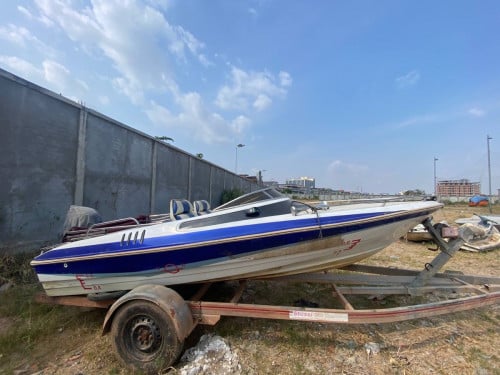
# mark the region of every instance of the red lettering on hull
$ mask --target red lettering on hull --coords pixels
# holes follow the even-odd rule
[[[183,266],[181,265],[171,264],[167,264],[163,267],[163,271],[167,273],[175,274],[179,272],[183,269]]]

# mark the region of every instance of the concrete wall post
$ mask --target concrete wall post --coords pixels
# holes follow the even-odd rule
[[[150,194],[150,213],[151,213],[155,212],[156,204],[156,192],[157,170],[157,152],[158,142],[155,140],[153,140],[152,148],[151,165],[151,171]]]
[[[78,134],[78,141],[76,163],[76,170],[74,196],[74,205],[83,205],[84,193],[85,174],[86,142],[87,120],[87,111],[85,107],[81,106],[80,110]]]

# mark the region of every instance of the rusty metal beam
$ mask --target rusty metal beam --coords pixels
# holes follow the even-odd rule
[[[378,323],[387,323],[434,316],[477,308],[495,304],[500,302],[500,292],[431,303],[393,308],[362,310],[336,309],[306,308],[249,304],[242,304],[226,302],[211,302],[187,301],[194,317],[203,322],[205,318],[225,316],[258,318],[286,320],[309,321],[327,323],[357,324]]]

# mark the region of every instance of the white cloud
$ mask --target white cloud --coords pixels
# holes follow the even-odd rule
[[[344,162],[340,160],[334,160],[329,164],[328,168],[329,172],[336,174],[340,174],[344,175],[347,174],[354,175],[358,175],[365,172],[365,171],[369,170],[368,166]]]
[[[248,126],[249,126],[251,122],[250,119],[242,115],[241,115],[237,117],[231,122],[231,128],[233,129],[234,133],[239,134],[243,133]]]
[[[229,141],[233,135],[238,133],[250,123],[242,117],[235,120],[230,124],[219,114],[208,111],[202,100],[201,96],[196,93],[188,93],[178,98],[183,112],[178,116],[184,127],[188,127],[194,134],[197,139],[202,140],[208,143]]]
[[[272,100],[266,95],[262,94],[259,94],[253,104],[253,107],[259,111],[261,111],[267,108],[272,104]]]
[[[88,85],[82,80],[74,78],[69,69],[63,65],[57,62],[49,60],[45,60],[42,64],[43,70],[43,76],[46,82],[48,82],[50,88],[55,91],[69,97],[73,100],[78,101],[83,101],[89,90]]]
[[[27,41],[34,39],[30,33],[26,28],[21,27],[11,24],[6,26],[0,27],[0,38],[6,40],[11,43],[20,46],[24,47]]]
[[[17,10],[21,13],[26,17],[29,19],[33,19],[33,16],[30,11],[26,8],[22,6],[17,6]]]
[[[411,71],[405,75],[398,77],[397,77],[395,81],[398,88],[403,88],[412,86],[416,84],[417,84],[420,79],[420,75],[418,71],[417,70],[413,70]]]
[[[29,20],[34,20],[38,21],[44,25],[48,27],[50,27],[54,26],[54,23],[48,18],[44,15],[35,16],[32,12],[32,11],[27,8],[23,6],[17,6],[17,10],[25,17]]]
[[[232,109],[245,110],[248,106],[248,102],[246,98],[236,95],[234,90],[227,86],[223,86],[219,91],[215,103],[219,108],[224,109]]]
[[[233,121],[228,121],[220,114],[209,111],[198,93],[192,92],[177,97],[176,99],[180,107],[179,113],[175,115],[167,108],[153,101],[145,111],[149,118],[155,125],[169,129],[177,128],[181,128],[184,133],[190,135],[195,139],[205,143],[228,142],[236,135],[244,131],[250,124],[250,120],[244,116],[238,116]]]
[[[233,66],[231,72],[230,83],[223,86],[219,91],[215,103],[219,108],[226,109],[233,109],[245,111],[249,109],[251,104],[255,109],[260,110],[266,109],[271,103],[273,97],[284,97],[287,92],[286,88],[291,84],[291,78],[289,74],[285,72],[280,72],[279,77],[279,82],[277,83],[277,79],[270,72],[247,72]]]
[[[38,68],[29,62],[20,58],[13,56],[4,56],[0,55],[0,64],[1,64],[9,68],[9,70],[23,77],[27,77],[36,81],[39,81],[42,76],[42,70]]]
[[[171,0],[147,0],[148,3],[153,7],[161,9],[165,11],[169,9],[171,6],[173,1]]]
[[[11,71],[18,75],[42,85],[53,91],[64,95],[75,101],[82,101],[88,95],[89,89],[88,85],[82,80],[76,78],[71,74],[70,70],[63,65],[53,60],[44,60],[40,68],[27,61],[14,56],[0,56],[0,64],[4,65]]]
[[[480,117],[484,116],[486,112],[483,110],[479,108],[474,107],[474,108],[469,109],[468,113],[473,116],[476,117]]]
[[[185,58],[184,52],[186,48],[194,56],[200,61],[203,65],[208,66],[212,64],[202,53],[198,52],[204,48],[205,48],[205,45],[193,36],[191,33],[180,26],[176,26],[174,30],[177,35],[171,45],[171,49],[180,57]]]
[[[0,28],[0,39],[3,39],[19,47],[33,49],[37,50],[44,53],[46,55],[54,55],[55,53],[53,49],[41,41],[27,29],[13,24],[9,24]]]
[[[201,54],[198,54],[198,59],[200,63],[206,67],[212,66],[215,64],[207,58],[203,53],[199,53]]]
[[[46,81],[53,84],[57,86],[64,87],[64,81],[70,76],[70,71],[63,65],[53,61],[44,61],[43,65],[44,75]]]
[[[145,111],[150,120],[156,125],[160,127],[164,127],[168,128],[171,127],[175,127],[175,118],[167,108],[153,101],[150,104],[149,108]]]
[[[73,9],[72,5],[69,1],[61,0],[35,0],[36,5],[41,13],[40,20],[49,20],[44,22],[49,26],[55,27],[58,26],[65,31],[69,38],[80,43],[91,43],[98,38],[99,32],[99,26],[93,16],[91,8],[87,7],[80,9]]]
[[[44,43],[40,40],[27,29],[26,28],[11,24],[5,25],[7,26],[0,27],[0,39],[3,39],[19,47],[26,49],[32,50],[36,50],[46,56],[55,56],[56,54],[53,48]]]
[[[173,64],[178,63],[184,64],[190,55],[206,67],[212,64],[202,52],[205,47],[194,35],[180,26],[171,25],[157,7],[164,9],[168,8],[169,2],[151,0],[146,4],[134,1],[94,0],[89,6],[79,9],[69,2],[61,0],[52,1],[44,0],[37,0],[37,4],[42,15],[50,19],[67,34],[70,39],[80,44],[86,49],[100,50],[111,61],[118,74],[111,81],[116,90],[129,98],[133,104],[141,108],[153,123],[168,127],[181,126],[205,141],[221,140],[231,127],[220,115],[211,113],[204,104],[198,93],[183,94],[175,82]],[[174,116],[166,107],[146,99],[150,94],[159,95],[171,94],[180,112]],[[59,77],[65,77],[64,69],[59,69]],[[223,128],[224,132],[218,132],[218,128]]]
[[[140,81],[132,79],[128,79],[122,76],[120,76],[113,79],[112,83],[116,90],[129,98],[133,104],[138,105],[143,105],[145,101],[143,86],[142,88]]]
[[[181,128],[195,138],[208,143],[229,141],[234,136],[248,129],[252,121],[243,113],[231,113],[230,117],[209,109],[213,102],[206,102],[197,91],[185,92],[178,86],[176,74],[180,70],[186,73],[186,65],[195,62],[205,67],[214,66],[207,56],[205,44],[188,30],[167,20],[166,14],[171,2],[162,0],[129,1],[113,0],[93,0],[88,3],[68,0],[34,0],[39,13],[22,9],[18,10],[27,16],[32,15],[57,31],[62,31],[79,49],[87,52],[89,58],[96,60],[109,59],[116,73],[109,80],[116,91],[125,96],[136,106],[146,113],[151,122],[159,126]],[[267,72],[247,72],[231,66],[230,82],[219,89],[215,103],[221,110],[252,110],[261,111],[267,109],[276,98],[283,98],[292,82],[290,74],[281,70],[277,76]],[[58,91],[65,93],[70,81],[70,71],[53,59],[44,62],[42,75]],[[77,92],[89,91],[85,82],[72,80]],[[96,99],[103,103],[109,103],[109,97],[103,96]]]
[[[211,63],[200,51],[205,47],[192,34],[181,27],[171,25],[159,10],[149,5],[133,1],[94,0],[89,6],[79,9],[73,8],[74,4],[61,0],[54,1],[37,0],[37,4],[42,15],[50,19],[67,34],[70,39],[80,44],[86,49],[99,49],[111,60],[120,76],[115,78],[114,86],[138,105],[146,90],[168,90],[174,75],[171,67],[172,57],[184,62],[187,51],[205,66]],[[168,2],[161,2],[163,8],[168,7]],[[149,1],[153,5],[158,5],[158,1]]]
[[[281,86],[286,87],[287,87],[291,86],[292,82],[292,79],[289,73],[288,72],[280,71],[279,74],[280,82]]]

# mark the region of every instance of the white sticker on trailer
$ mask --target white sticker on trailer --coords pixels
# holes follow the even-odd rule
[[[344,313],[339,313],[319,312],[309,311],[293,310],[289,312],[289,318],[292,320],[315,321],[343,322],[348,322],[348,314]]]

